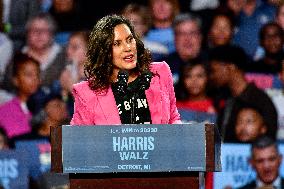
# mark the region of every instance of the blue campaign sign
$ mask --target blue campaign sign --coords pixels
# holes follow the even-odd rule
[[[254,173],[252,169],[248,163],[248,159],[250,155],[250,146],[246,144],[222,144],[221,151],[222,172],[215,172],[214,175],[214,189],[223,189],[227,186],[238,187],[243,185],[255,177]]]
[[[253,170],[248,162],[248,160],[250,157],[250,145],[248,144],[237,144],[223,143],[221,149],[221,156],[222,168],[222,172],[215,172],[214,175],[214,189],[223,189],[229,186],[233,188],[236,188],[244,185],[255,178],[256,176],[254,170]],[[279,150],[281,154],[284,154],[284,144],[281,143],[279,146]],[[284,167],[283,162],[280,169],[280,174],[284,176]]]
[[[217,118],[216,114],[203,112],[195,111],[179,108],[178,111],[180,113],[181,119],[183,123],[200,123],[204,122],[211,123],[216,123],[216,118]]]
[[[104,126],[100,125],[92,126],[62,126],[62,146],[63,168],[63,173],[101,173],[124,172],[156,172],[179,171],[205,171],[206,167],[206,159],[205,155],[206,151],[205,136],[205,128],[204,124],[184,124],[162,125],[148,124],[150,125],[112,125]]]
[[[3,186],[6,189],[28,189],[29,187],[29,181],[28,176],[29,172],[28,170],[27,159],[28,159],[25,153],[23,152],[11,150],[4,150],[0,151],[0,182]]]
[[[30,175],[35,179],[36,179],[44,173],[50,171],[51,163],[51,149],[50,142],[46,139],[36,139],[32,140],[22,140],[16,141],[15,145],[17,150],[27,151],[29,158],[29,163]]]

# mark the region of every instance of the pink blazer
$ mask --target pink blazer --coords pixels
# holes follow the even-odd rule
[[[75,100],[74,109],[74,113],[71,121],[71,125],[110,125],[121,124],[120,118],[113,93],[111,87],[107,91],[106,93],[101,94],[97,94],[89,88],[87,80],[82,82],[78,83],[73,86],[73,95]],[[148,103],[152,120],[152,124],[166,124],[181,123],[179,114],[177,110],[176,104],[176,100],[173,85],[173,80],[171,72],[169,67],[166,62],[153,62],[151,65],[151,71],[157,74],[152,78],[149,89],[146,92],[146,96]]]

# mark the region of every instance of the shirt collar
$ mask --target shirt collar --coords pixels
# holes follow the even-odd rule
[[[278,189],[281,189],[281,179],[279,175],[274,181],[272,184],[274,186]],[[259,187],[264,186],[264,184],[261,180],[257,179],[256,182],[256,186]]]

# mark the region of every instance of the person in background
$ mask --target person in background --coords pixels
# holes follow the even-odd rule
[[[206,59],[207,56],[205,51],[202,50],[202,41],[203,37],[201,31],[201,24],[202,24],[200,19],[197,15],[188,13],[181,13],[175,17],[173,24],[174,31],[175,51],[171,53],[167,56],[161,59],[166,61],[169,65],[172,73],[174,77],[174,82],[175,84],[179,79],[180,68],[192,59],[199,57]]]
[[[2,4],[3,3],[2,0],[0,0],[0,83],[2,83],[2,82],[6,68],[6,67],[11,61],[11,59],[13,55],[13,45],[12,41],[5,31],[5,23],[3,22],[4,10]]]
[[[175,92],[177,100],[176,104],[179,111],[184,110],[188,110],[193,113],[206,113],[214,115],[216,112],[212,99],[208,95],[208,69],[206,63],[202,60],[198,58],[190,60],[187,64],[183,65],[181,69],[180,78],[178,82],[175,86]],[[206,182],[205,183],[205,189],[211,189],[213,184],[213,172],[206,172],[205,177]],[[182,113],[181,116],[182,118]]]
[[[221,108],[217,107],[218,115],[217,122],[224,142],[229,142],[234,140],[234,129],[236,117],[236,114],[243,103],[248,103],[259,108],[263,112],[263,116],[267,125],[267,135],[271,136],[272,138],[276,138],[277,131],[278,127],[278,122],[277,124],[278,117],[276,109],[271,99],[264,91],[259,88],[252,82],[248,82],[245,77],[245,68],[247,65],[247,56],[243,49],[237,46],[231,45],[225,45],[221,46],[218,46],[210,50],[209,54],[210,74],[210,78],[213,83],[214,88],[219,88],[223,87],[229,90],[230,94],[225,100],[225,104]],[[220,103],[216,103],[217,105]]]
[[[257,138],[253,143],[252,141],[251,150],[251,156],[249,162],[256,173],[256,179],[238,189],[253,189],[262,187],[269,188],[284,189],[284,178],[281,177],[280,172],[280,168],[282,161],[282,155],[279,151],[277,142],[273,139],[267,136],[262,136]]]
[[[13,46],[12,42],[10,38],[7,34],[5,30],[4,15],[4,8],[2,0],[0,0],[0,104],[1,104],[9,100],[14,96],[2,87],[6,69],[8,65],[9,64],[10,64],[12,57],[14,53],[13,50]]]
[[[149,49],[152,55],[152,57],[153,61],[158,60],[163,57],[169,54],[168,49],[166,46],[161,43],[154,41],[152,41],[145,39],[145,36],[149,30],[151,26],[151,19],[150,12],[147,6],[139,4],[131,3],[127,5],[126,5],[121,12],[121,14],[130,20],[131,20],[136,32],[144,43],[145,47]]]
[[[67,108],[61,96],[56,94],[51,94],[47,96],[46,96],[43,108],[40,112],[33,116],[31,120],[30,119],[30,123],[32,127],[32,132],[21,135],[16,136],[11,139],[11,146],[14,147],[14,146],[17,141],[26,140],[46,139],[50,140],[50,127],[52,126],[57,127],[61,126],[70,122],[70,120],[68,116]]]
[[[200,59],[197,58],[190,61],[185,65],[182,66],[181,75],[179,82],[175,86],[175,90],[177,101],[177,107],[179,108],[202,112],[212,113],[216,113],[215,110],[212,99],[208,95],[208,69],[206,63]]]
[[[282,64],[281,70],[278,74],[277,72],[277,76],[279,80],[279,88],[269,88],[265,89],[266,93],[269,95],[273,102],[277,110],[278,116],[278,121],[279,127],[277,133],[277,138],[279,141],[283,141],[284,139],[284,64],[283,59],[281,64]]]
[[[51,94],[46,97],[43,105],[43,109],[32,117],[30,121],[30,124],[32,128],[31,132],[15,136],[10,139],[10,148],[14,150],[30,150],[33,161],[36,161],[36,158],[39,158],[40,167],[33,165],[32,166],[29,177],[30,189],[40,189],[44,188],[38,183],[43,174],[50,171],[50,160],[51,162],[50,155],[50,133],[51,127],[59,127],[65,124],[69,124],[70,120],[68,117],[67,109],[65,104],[61,96],[56,94]],[[30,146],[22,146],[23,143],[30,144],[37,143],[32,150]],[[38,148],[45,146],[44,153]],[[38,154],[32,152],[39,150],[39,156],[35,155]]]
[[[220,45],[222,45],[231,44],[234,33],[235,24],[235,20],[234,16],[232,12],[228,10],[226,11],[221,11],[216,10],[213,16],[209,30],[207,36],[207,47],[210,48]]]
[[[68,62],[65,68],[62,72],[60,76],[59,80],[55,81],[52,87],[52,92],[55,93],[60,94],[65,102],[67,106],[68,110],[70,116],[72,116],[74,111],[74,100],[72,94],[72,88],[73,84],[77,83],[86,79],[85,75],[84,74],[84,66],[85,62],[87,59],[87,46],[89,39],[89,35],[91,34],[87,31],[78,31],[72,33],[69,38],[66,49],[66,58]]]
[[[13,59],[12,80],[15,87],[16,91],[15,97],[0,106],[0,127],[5,129],[6,132],[9,139],[18,135],[19,135],[31,132],[31,128],[30,121],[32,117],[31,113],[27,106],[27,102],[30,96],[38,90],[40,83],[40,69],[39,62],[26,54],[21,53],[17,53]]]
[[[40,1],[36,0],[2,0],[4,3],[4,20],[6,31],[10,39],[12,40],[13,44],[13,49],[15,52],[20,51],[25,44],[25,38],[26,30],[25,26],[28,21],[28,20],[36,15],[40,12]]]
[[[73,95],[75,100],[74,113],[71,121],[71,125],[93,125],[126,124],[166,124],[181,123],[179,114],[176,107],[176,100],[174,91],[172,75],[167,62],[159,62],[151,63],[151,54],[144,46],[135,31],[131,21],[122,16],[116,15],[107,15],[99,20],[94,27],[88,44],[87,59],[85,66],[85,72],[87,80],[73,85]]]
[[[66,45],[66,44],[71,33],[76,31],[87,30],[89,29],[89,22],[90,18],[86,17],[85,11],[83,8],[82,2],[77,0],[52,0],[52,3],[50,8],[47,12],[53,17],[57,24],[57,30],[55,36],[55,41],[61,45]]]
[[[64,51],[62,47],[54,41],[54,35],[56,31],[57,24],[51,15],[45,13],[41,13],[28,20],[26,27],[27,34],[26,43],[22,50],[23,53],[26,53],[40,62],[41,74],[41,79],[42,85],[46,86],[50,86],[54,80],[59,79],[60,74],[62,70],[63,70],[65,66]]]
[[[263,118],[261,110],[260,110],[252,105],[248,104],[244,104],[240,109],[238,113],[237,112],[236,120],[235,131],[236,141],[234,142],[248,143],[252,142],[257,138],[262,135],[265,135],[267,132],[267,127],[265,121],[265,119]]]
[[[270,24],[274,22],[279,25],[282,30],[283,33],[284,27],[284,2],[279,2],[279,3],[276,8],[276,15],[274,20],[270,22]],[[257,61],[261,58],[263,58],[263,57],[265,53],[264,54],[264,49],[260,46],[258,49],[255,57],[254,60]],[[282,48],[284,48],[283,46]],[[283,39],[283,36],[282,37]]]
[[[238,18],[238,23],[236,27],[236,31],[234,35],[233,44],[242,47],[251,59],[254,59],[257,48],[259,45],[258,36],[260,28],[265,24],[275,19],[276,7],[262,0],[247,0],[242,8],[242,10]]]
[[[42,107],[44,97],[50,93],[53,82],[59,79],[60,75],[66,64],[64,50],[61,46],[54,41],[54,36],[56,29],[56,23],[50,15],[46,13],[40,13],[29,19],[26,25],[26,44],[21,51],[39,62],[41,71],[40,74],[41,85],[38,91],[32,95],[29,99],[28,104],[29,110],[34,114],[38,112]],[[3,88],[10,92],[14,92],[12,85],[12,66],[8,66],[5,74],[5,78],[3,84]]]
[[[32,125],[35,129],[37,131],[38,135],[50,138],[50,127],[52,126],[57,127],[70,122],[68,114],[66,105],[63,100],[61,96],[56,94],[50,94],[46,99],[44,105],[44,109],[37,115],[31,121]],[[44,118],[42,119],[38,119],[39,117]]]
[[[277,23],[273,22],[269,22],[266,24],[264,24],[259,33],[260,45],[263,49],[263,54],[260,58],[260,59],[251,64],[250,69],[249,67],[248,71],[253,72],[268,74],[276,74],[281,71],[282,62],[284,55],[283,44],[284,46],[284,32],[282,28]]]
[[[0,81],[2,84],[4,77],[7,65],[11,62],[14,53],[13,50],[12,43],[8,36],[4,33],[0,32]]]
[[[175,51],[174,40],[174,32],[172,27],[173,21],[176,15],[179,14],[180,10],[179,1],[177,0],[150,0],[148,1],[149,5],[148,5],[151,12],[152,22],[152,26],[144,38],[150,41],[155,41],[161,43],[167,47],[168,48],[168,52],[171,53]]]

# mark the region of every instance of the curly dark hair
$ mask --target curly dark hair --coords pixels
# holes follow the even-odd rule
[[[110,86],[112,82],[111,77],[112,76],[114,67],[113,64],[112,47],[114,39],[114,29],[116,25],[122,24],[126,24],[129,28],[133,36],[136,41],[137,51],[137,65],[134,71],[138,73],[149,70],[150,65],[151,61],[151,55],[149,50],[145,48],[143,43],[134,30],[133,26],[129,20],[122,16],[113,14],[114,15],[108,15],[100,19],[94,27],[91,33],[88,45],[87,56],[87,60],[84,66],[84,71],[89,84],[89,87],[93,90],[97,92],[101,92],[105,90]]]

